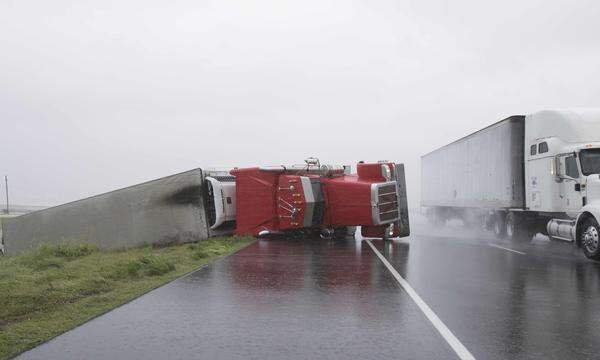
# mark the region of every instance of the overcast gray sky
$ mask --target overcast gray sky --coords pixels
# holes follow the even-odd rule
[[[517,1],[331,1],[327,0],[273,1],[191,1],[62,1],[0,0],[0,173],[10,175],[12,201],[20,204],[53,205],[197,167],[297,163],[314,154],[327,163],[354,163],[358,160],[394,159],[407,165],[410,205],[415,206],[419,199],[419,158],[423,154],[504,117],[552,107],[598,106],[600,98],[600,1],[521,0]]]

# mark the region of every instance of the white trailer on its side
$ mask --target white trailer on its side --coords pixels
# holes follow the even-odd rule
[[[422,189],[421,204],[430,220],[438,224],[452,218],[459,218],[472,225],[481,223],[485,228],[493,230],[496,235],[512,238],[530,238],[535,232],[542,232],[553,238],[569,241],[581,247],[587,257],[600,261],[600,109],[580,109],[576,110],[546,110],[527,115],[511,116],[421,157],[422,173]]]

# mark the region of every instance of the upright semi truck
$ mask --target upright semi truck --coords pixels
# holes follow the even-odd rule
[[[458,218],[468,225],[481,225],[501,237],[530,239],[536,232],[541,232],[553,238],[572,242],[582,248],[588,258],[600,260],[600,109],[579,110],[546,110],[527,115],[518,115],[509,117],[421,157],[422,173],[422,185],[421,204],[430,220],[438,224],[452,218]]]

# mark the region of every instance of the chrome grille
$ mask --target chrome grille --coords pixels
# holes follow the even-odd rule
[[[373,221],[376,225],[393,222],[399,219],[398,196],[396,182],[386,182],[388,183],[372,184],[377,188],[372,190],[373,210],[372,208]]]

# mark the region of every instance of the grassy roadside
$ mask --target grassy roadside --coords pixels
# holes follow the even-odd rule
[[[160,248],[146,247],[121,251],[99,251],[96,247],[86,244],[71,244],[47,245],[19,256],[5,257],[0,256],[0,359],[6,359],[41,343],[141,295],[152,289],[218,258],[234,252],[252,242],[254,238],[246,237],[212,238],[195,244],[173,245]]]

